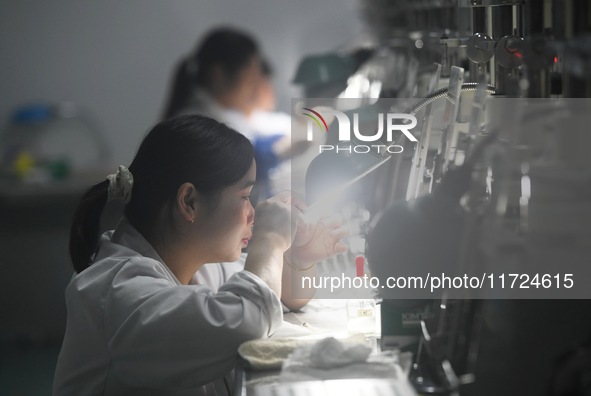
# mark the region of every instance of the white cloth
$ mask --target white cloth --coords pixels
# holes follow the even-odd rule
[[[407,380],[407,376],[400,364],[400,356],[396,353],[389,351],[378,354],[371,354],[371,347],[361,343],[342,341],[329,337],[312,344],[303,345],[295,349],[288,359],[283,362],[282,370],[278,381],[287,382],[361,378],[383,378],[394,379],[408,387],[408,392],[402,393],[414,395],[412,388]]]
[[[55,374],[53,395],[209,395],[227,394],[232,387],[228,377],[234,366],[239,345],[244,341],[269,336],[282,324],[281,304],[276,294],[258,277],[247,271],[237,272],[225,281],[223,273],[218,273],[220,286],[216,294],[205,285],[181,285],[148,242],[128,222],[121,222],[116,231],[103,234],[101,238],[94,264],[73,278],[66,290],[68,317],[67,327]]]

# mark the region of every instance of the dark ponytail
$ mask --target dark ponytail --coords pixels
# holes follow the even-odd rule
[[[177,115],[190,104],[191,96],[195,88],[200,88],[208,90],[210,86],[212,70],[216,67],[220,68],[225,78],[231,86],[236,83],[239,72],[247,66],[254,56],[259,55],[259,49],[257,43],[248,33],[232,28],[222,27],[213,30],[208,33],[194,52],[180,62],[176,67],[164,112],[163,119],[169,118]]]
[[[163,120],[172,117],[187,106],[190,101],[195,83],[196,63],[189,58],[184,58],[177,66],[175,70],[167,104],[163,116]]]
[[[253,146],[246,137],[225,125],[210,118],[196,115],[185,115],[165,120],[156,125],[143,140],[129,168],[134,180],[130,200],[125,207],[124,212],[126,219],[154,246],[176,236],[170,222],[164,224],[159,218],[163,208],[173,210],[178,189],[184,182],[192,183],[211,208],[215,206],[218,195],[222,189],[239,181],[250,170],[254,157]],[[96,249],[99,236],[100,218],[107,199],[109,181],[105,180],[91,188],[83,197],[74,215],[70,237],[70,253],[75,269],[78,273],[87,268]]]
[[[70,234],[69,250],[73,265],[78,274],[90,265],[91,257],[94,253],[98,242],[101,214],[107,200],[107,193],[109,182],[105,180],[91,187],[83,196],[74,214],[71,227]]]

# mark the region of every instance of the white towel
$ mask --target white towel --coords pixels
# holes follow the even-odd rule
[[[406,382],[406,375],[400,364],[400,356],[394,352],[386,352],[371,355],[371,348],[365,344],[348,344],[330,337],[313,344],[297,347],[283,364],[279,380],[284,382],[340,379],[363,378],[384,378],[401,380]],[[404,358],[408,358],[405,354]]]

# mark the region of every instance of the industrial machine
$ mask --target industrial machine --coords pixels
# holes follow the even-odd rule
[[[373,42],[367,45],[364,59],[350,73],[340,99],[355,98],[359,114],[393,97],[406,106],[389,110],[416,116],[415,143],[401,135],[394,142],[404,148],[395,154],[383,152],[364,168],[363,195],[357,201],[372,214],[365,251],[372,273],[383,279],[411,268],[442,269],[457,274],[482,274],[486,288],[442,288],[436,293],[395,294],[382,290],[382,338],[416,340],[401,346],[413,349],[415,359],[411,379],[419,393],[465,395],[591,395],[591,295],[586,290],[590,278],[591,250],[591,167],[589,121],[591,99],[591,3],[585,0],[361,0],[363,16],[373,33]],[[511,275],[516,275],[517,285],[505,283]]]

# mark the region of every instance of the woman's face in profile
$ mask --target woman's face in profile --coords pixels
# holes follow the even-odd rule
[[[199,220],[204,228],[211,256],[208,262],[229,262],[236,261],[240,256],[242,249],[248,245],[248,241],[252,235],[251,227],[254,220],[254,209],[250,201],[250,194],[256,177],[256,166],[253,159],[251,167],[241,180],[223,189],[211,211],[204,213]]]
[[[250,114],[256,107],[258,100],[259,91],[263,78],[262,67],[260,58],[255,55],[251,59],[240,71],[237,75],[230,93],[232,97],[233,107],[236,109],[241,111],[246,114]]]

